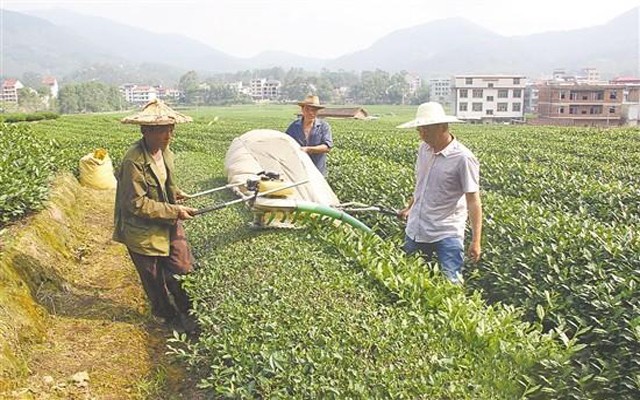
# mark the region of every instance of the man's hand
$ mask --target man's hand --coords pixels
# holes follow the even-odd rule
[[[310,153],[309,148],[308,146],[301,146],[300,148],[302,152],[309,154]]]
[[[176,193],[176,201],[181,203],[191,198],[191,195],[188,194],[183,192],[180,192]]]
[[[192,219],[194,214],[197,210],[197,209],[189,207],[183,206],[178,206],[179,208],[178,219],[181,220],[185,220]]]
[[[411,197],[408,202],[405,208],[401,210],[397,213],[397,218],[403,221],[407,221],[410,211],[413,205],[414,201],[413,197]]]
[[[469,257],[473,262],[477,262],[480,260],[481,254],[481,246],[479,242],[471,241],[473,242],[469,245],[468,252],[467,252]]]

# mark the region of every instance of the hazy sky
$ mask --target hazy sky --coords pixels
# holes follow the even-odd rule
[[[154,1],[138,0],[64,0],[52,1],[0,0],[0,8],[21,11],[58,7],[82,13],[101,16],[126,24],[157,32],[179,33],[207,44],[216,49],[235,56],[248,57],[266,50],[280,50],[302,55],[323,58],[331,58],[368,47],[379,38],[396,30],[410,27],[435,20],[452,17],[462,17],[500,34],[508,36],[536,33],[554,30],[567,30],[602,24],[639,5],[640,0],[610,0],[602,2],[591,2],[584,0],[441,0],[437,1],[399,0],[214,0]]]

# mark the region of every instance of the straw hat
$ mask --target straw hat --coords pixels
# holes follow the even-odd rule
[[[442,106],[436,102],[428,102],[420,105],[417,110],[415,119],[397,126],[397,128],[415,128],[421,126],[433,125],[442,123],[463,122],[455,117],[446,115]]]
[[[141,125],[172,125],[178,123],[191,122],[192,118],[183,114],[176,112],[160,100],[154,99],[145,105],[142,111],[133,115],[126,117],[121,120],[122,123],[136,124]]]
[[[305,99],[297,103],[300,107],[306,106],[310,106],[316,108],[325,108],[325,106],[320,104],[320,102],[318,96],[314,95],[309,95],[305,97]]]

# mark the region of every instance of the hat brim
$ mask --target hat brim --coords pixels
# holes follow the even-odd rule
[[[155,99],[146,104],[142,111],[127,117],[121,119],[121,122],[126,124],[147,125],[157,126],[166,125],[171,125],[181,123],[192,122],[192,118],[188,116],[175,111],[159,100]]]
[[[327,107],[325,105],[315,104],[310,103],[298,102],[297,105],[301,107],[308,106],[315,108],[322,109]]]
[[[132,116],[121,119],[121,123],[130,124],[142,125],[155,126],[161,126],[174,125],[177,123],[191,122],[190,117],[183,119],[177,120],[174,118],[163,116]]]
[[[440,124],[445,123],[460,123],[464,122],[452,116],[444,116],[444,117],[434,120],[419,118],[410,121],[397,126],[396,128],[404,129],[415,128],[420,126],[424,126]]]

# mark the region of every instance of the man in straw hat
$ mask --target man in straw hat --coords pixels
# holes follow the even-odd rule
[[[297,103],[301,108],[301,117],[295,121],[291,123],[285,132],[299,143],[302,151],[308,154],[313,162],[321,173],[325,176],[327,175],[327,155],[331,150],[333,143],[331,129],[328,123],[322,119],[317,118],[317,112],[326,106],[320,104],[318,96],[313,95],[309,95],[302,101]]]
[[[176,203],[189,196],[177,188],[174,169],[174,157],[169,147],[176,123],[189,122],[191,118],[176,112],[157,99],[146,105],[140,113],[125,118],[120,122],[140,125],[142,138],[131,147],[125,155],[119,168],[115,207],[115,227],[113,239],[126,245],[130,256],[137,270],[146,294],[150,302],[153,315],[164,319],[168,326],[179,331],[196,332],[197,326],[194,319],[189,314],[191,301],[174,274],[185,274],[192,271],[193,259],[180,221],[191,219],[194,209]]]
[[[479,260],[481,252],[482,209],[479,191],[479,162],[470,150],[457,140],[449,131],[449,123],[460,122],[456,117],[446,115],[441,105],[434,102],[428,102],[420,105],[413,120],[398,126],[398,128],[417,128],[421,140],[415,169],[416,183],[413,195],[406,208],[400,211],[400,218],[408,219],[406,230],[404,249],[408,254],[422,252],[427,260],[431,260],[435,252],[442,269],[449,280],[454,283],[461,283],[461,276],[464,252],[463,243],[466,220],[468,214],[471,224],[472,236],[467,255],[475,262]]]

